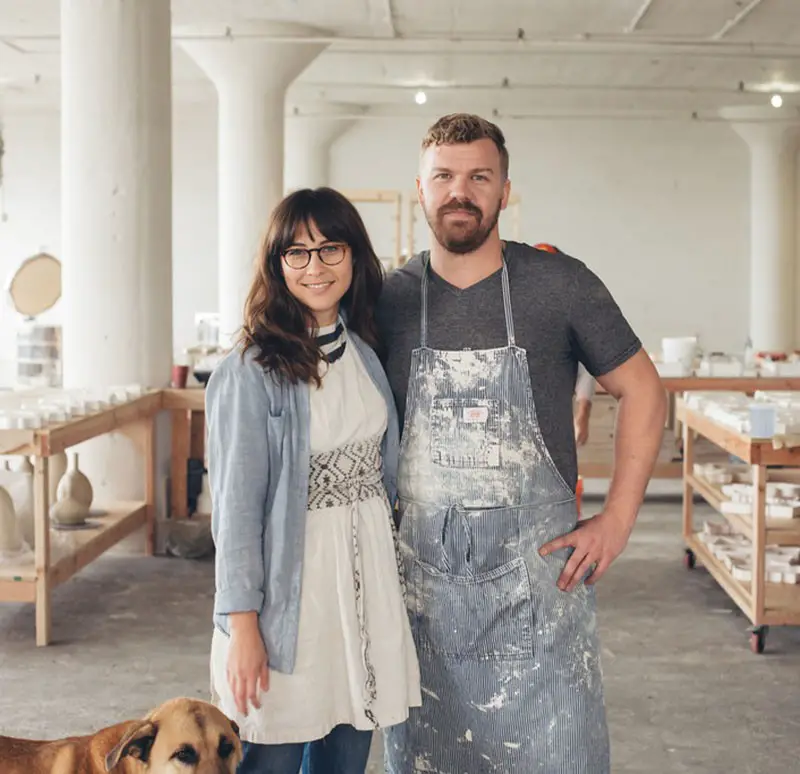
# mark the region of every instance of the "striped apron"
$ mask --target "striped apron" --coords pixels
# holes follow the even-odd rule
[[[525,350],[515,345],[508,273],[504,259],[501,272],[508,346],[489,350],[438,351],[427,346],[427,263],[422,278],[421,346],[413,352],[398,479],[400,502],[400,539],[407,585],[407,606],[421,667],[423,707],[412,710],[408,722],[386,731],[386,769],[389,774],[433,773],[438,774],[533,774],[608,774],[611,768],[596,625],[594,588],[581,583],[573,592],[561,592],[556,584],[570,549],[542,557],[537,553],[542,544],[573,529],[577,521],[576,497],[555,466],[537,420]]]

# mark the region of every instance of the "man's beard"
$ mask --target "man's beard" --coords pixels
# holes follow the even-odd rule
[[[475,251],[483,245],[497,224],[501,210],[500,200],[490,218],[484,219],[483,214],[477,206],[467,201],[451,201],[438,210],[433,220],[427,209],[423,207],[426,219],[438,243],[451,253],[460,254],[467,254]],[[445,219],[447,213],[463,209],[466,214],[463,222],[458,225],[448,224]]]

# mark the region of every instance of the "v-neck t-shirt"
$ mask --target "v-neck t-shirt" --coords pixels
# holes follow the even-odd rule
[[[505,258],[508,269],[516,344],[526,351],[536,412],[546,445],[565,481],[574,488],[577,480],[577,460],[572,417],[572,402],[579,362],[595,377],[601,377],[624,363],[642,348],[641,342],[603,282],[583,262],[565,254],[542,251],[520,242],[506,242]],[[428,287],[428,347],[441,350],[486,349],[507,346],[507,337],[500,270],[468,288],[458,289],[430,270]],[[420,345],[422,262],[430,257],[426,250],[387,277],[376,314],[381,338],[381,357],[394,393],[402,427],[409,381],[412,351]]]

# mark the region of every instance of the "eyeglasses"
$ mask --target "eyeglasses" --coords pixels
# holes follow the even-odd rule
[[[291,248],[283,253],[283,259],[290,268],[297,270],[306,268],[310,263],[312,253],[317,253],[321,262],[328,266],[333,266],[341,263],[346,254],[346,246],[339,244],[332,244],[330,245],[325,245],[319,248]]]

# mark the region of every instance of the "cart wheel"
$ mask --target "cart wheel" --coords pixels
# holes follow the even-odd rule
[[[696,565],[696,557],[693,551],[687,548],[685,551],[683,562],[685,567],[690,570],[694,569]]]
[[[769,630],[769,626],[760,626],[751,629],[750,638],[750,647],[753,653],[759,654],[763,654],[765,647],[765,642],[767,634]]]

